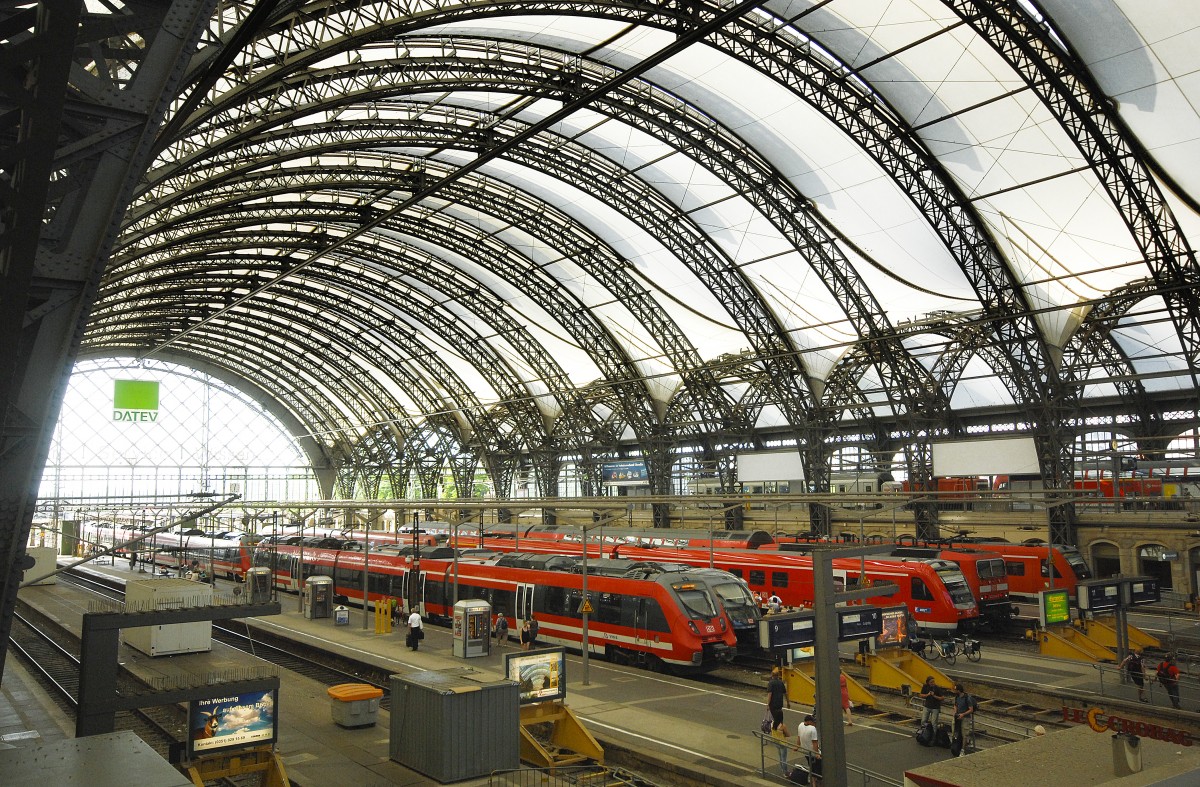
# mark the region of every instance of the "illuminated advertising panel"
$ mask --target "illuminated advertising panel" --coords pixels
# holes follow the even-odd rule
[[[236,695],[195,700],[189,704],[189,722],[188,749],[189,757],[238,748],[245,748],[273,742],[277,739],[277,690],[269,689]]]
[[[602,483],[611,486],[649,485],[648,471],[645,462],[641,460],[622,461],[604,462],[602,466]]]
[[[1041,592],[1040,617],[1041,626],[1055,625],[1070,622],[1069,592],[1065,589]]]
[[[877,640],[879,646],[903,646],[907,639],[907,620],[908,612],[906,607],[882,608],[882,630]]]
[[[505,654],[505,674],[507,678],[519,684],[519,703],[526,704],[566,699],[566,671],[565,648],[553,648],[509,654]]]

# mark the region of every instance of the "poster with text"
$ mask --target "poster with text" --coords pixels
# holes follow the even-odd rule
[[[274,742],[277,736],[276,690],[268,690],[197,700],[190,702],[188,743],[190,755],[196,755],[236,748],[248,747]]]

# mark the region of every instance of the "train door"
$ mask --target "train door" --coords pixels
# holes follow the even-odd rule
[[[405,569],[397,579],[400,584],[400,595],[404,602],[404,609],[411,613],[414,609],[421,614],[423,618],[427,616],[425,604],[425,586],[426,576],[424,572],[414,573],[412,569]]]
[[[532,584],[521,583],[516,586],[516,606],[515,613],[517,629],[519,632],[525,621],[533,617],[534,611],[534,594],[536,585]]]

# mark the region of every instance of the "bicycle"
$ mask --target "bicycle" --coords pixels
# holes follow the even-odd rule
[[[962,652],[960,648],[961,644],[956,639],[950,639],[936,643],[935,649],[938,653],[948,664],[953,665],[956,663],[957,656]]]
[[[970,662],[979,662],[982,656],[981,651],[981,644],[979,640],[965,637],[960,639],[959,650]]]

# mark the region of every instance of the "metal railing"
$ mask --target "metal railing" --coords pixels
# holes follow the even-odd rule
[[[1097,671],[1100,681],[1100,695],[1125,700],[1137,701],[1137,688],[1124,670],[1112,664],[1092,664],[1093,668]],[[1166,689],[1156,677],[1157,662],[1146,660],[1144,664],[1144,696],[1150,704],[1170,707],[1171,703]],[[1187,674],[1182,670],[1178,683],[1181,706],[1185,709],[1195,709],[1200,699],[1200,677]]]
[[[769,735],[755,729],[753,733],[760,743],[760,776],[765,779],[784,784],[791,783],[781,771],[780,760],[780,749],[784,749],[786,761],[790,768],[800,767],[807,768],[805,758],[792,743],[784,745]],[[867,787],[902,787],[904,782],[846,762],[847,783]]]
[[[495,771],[489,774],[488,786],[533,787],[614,787],[625,785],[632,787],[653,787],[654,783],[642,777],[626,772],[621,769],[596,765],[582,765],[551,768],[524,768]]]

